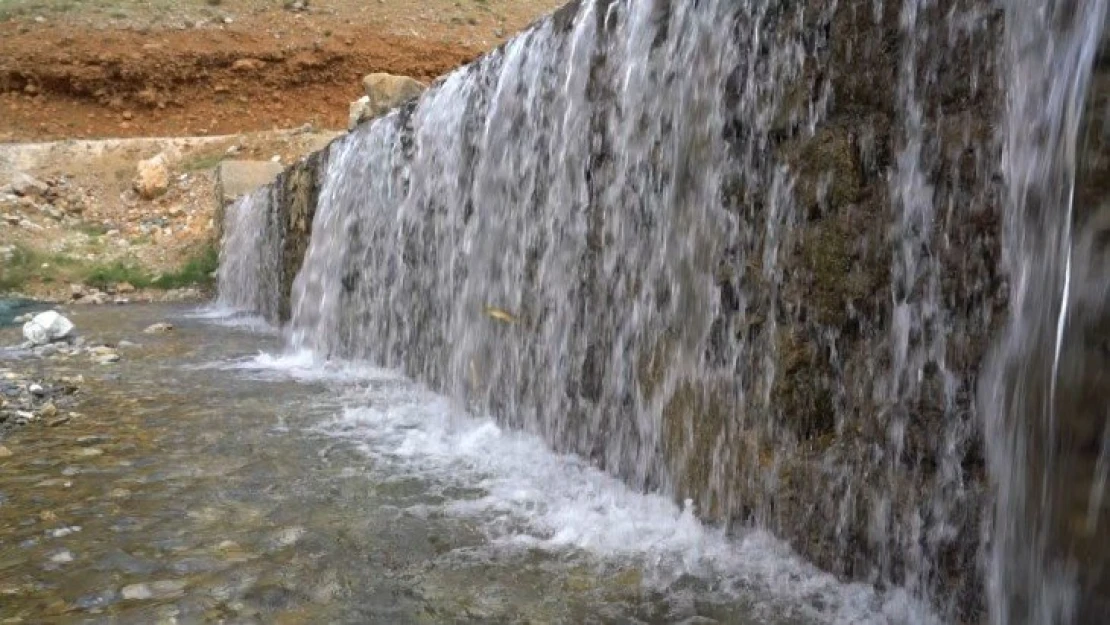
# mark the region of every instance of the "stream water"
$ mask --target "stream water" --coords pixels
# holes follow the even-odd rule
[[[796,558],[783,544],[758,531],[732,537],[700,523],[665,497],[639,494],[574,457],[555,454],[538,437],[510,432],[391,372],[352,365],[320,365],[304,354],[282,352],[280,337],[259,321],[179,308],[145,305],[77,311],[72,317],[87,337],[104,342],[136,341],[118,365],[102,366],[76,360],[0,362],[56,375],[84,374],[80,417],[61,427],[27,426],[2,441],[13,453],[0,461],[0,623],[459,623],[907,623],[912,606],[899,595],[882,596],[867,585],[845,585]],[[168,319],[178,327],[171,335],[143,335],[146,324]],[[18,340],[15,329],[0,330],[0,344]]]

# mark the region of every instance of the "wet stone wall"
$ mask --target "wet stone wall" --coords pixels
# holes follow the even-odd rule
[[[579,453],[639,487],[690,499],[706,522],[769,528],[813,562],[846,578],[906,587],[952,621],[981,622],[986,611],[984,560],[992,509],[977,394],[983,362],[1007,318],[1008,278],[1003,251],[1005,192],[1001,163],[1005,81],[1002,9],[986,1],[632,2],[584,0],[569,4],[494,52],[435,84],[416,104],[364,125],[286,172],[267,193],[281,233],[271,317],[289,322],[304,346],[397,368],[508,423],[541,434],[559,449]],[[1062,371],[1075,367],[1058,400],[1081,402],[1074,414],[1075,479],[1056,484],[1057,496],[1087,505],[1110,387],[1105,381],[1107,312],[1106,288],[1076,303],[1077,319],[1065,344]],[[1110,157],[1106,140],[1107,56],[1102,55],[1092,84],[1077,192],[1080,224],[1104,224]],[[1084,558],[1082,605],[1106,605],[1105,554],[1061,518],[1058,549]],[[1107,229],[1090,225],[1076,242],[1097,272]]]

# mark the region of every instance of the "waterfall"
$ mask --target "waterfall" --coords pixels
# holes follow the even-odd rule
[[[1105,34],[1107,1],[1048,2],[1016,0],[1007,7],[1006,26],[1009,69],[1003,169],[1008,189],[1005,228],[1005,261],[1010,273],[1010,315],[1008,328],[985,374],[982,398],[989,466],[997,497],[988,583],[994,624],[1095,623],[1106,619],[1110,605],[1106,592],[1110,579],[1078,564],[1087,561],[1104,568],[1108,551],[1097,543],[1105,541],[1108,511],[1103,500],[1110,429],[1104,397],[1097,398],[1094,384],[1107,388],[1105,355],[1090,357],[1106,339],[1107,284],[1106,259],[1107,205],[1076,205],[1076,184],[1081,148],[1081,126],[1094,63]]]
[[[1099,158],[1080,160],[1081,119],[1090,118],[1088,87],[1105,20],[1106,0],[1015,1],[1003,8],[985,0],[699,0],[579,0],[550,15],[498,49],[436,82],[419,100],[356,129],[229,213],[221,271],[221,302],[284,319],[290,343],[326,359],[354,359],[401,371],[478,413],[541,436],[556,450],[578,454],[641,490],[665,492],[714,525],[768,528],[820,566],[847,578],[906,589],[951,621],[980,622],[988,605],[996,623],[1084,623],[1110,596],[1099,571],[1110,556],[1091,539],[1105,527],[1110,456],[1105,355],[1107,298],[1105,182]],[[1081,507],[1083,532],[1072,532]]]
[[[714,323],[722,306],[718,272],[739,270],[759,256],[753,224],[744,224],[721,203],[726,183],[756,190],[766,178],[786,175],[758,159],[758,141],[765,141],[782,85],[801,68],[800,42],[762,37],[766,23],[799,21],[802,10],[773,13],[759,2],[738,11],[732,1],[661,11],[658,3],[584,2],[568,21],[550,20],[464,71],[453,74],[414,108],[393,113],[334,147],[308,255],[294,287],[293,341],[330,355],[361,358],[401,369],[520,427],[540,432],[559,447],[585,454],[641,486],[666,486],[677,478],[666,468],[662,450],[667,444],[662,412],[683,386],[717,378],[729,383],[743,344],[724,344]],[[768,233],[791,217],[788,194],[768,192]],[[724,138],[730,131],[752,134],[745,161],[734,162]],[[774,279],[776,258],[769,252],[765,274]],[[735,71],[747,57],[754,66],[745,74]],[[729,391],[740,395],[757,391],[739,386]],[[738,117],[749,127],[727,128]],[[718,267],[729,248],[735,255]]]
[[[226,309],[251,311],[271,318],[279,301],[280,236],[274,221],[275,212],[272,208],[269,187],[245,195],[228,207],[224,220],[218,274],[218,290],[217,305]]]

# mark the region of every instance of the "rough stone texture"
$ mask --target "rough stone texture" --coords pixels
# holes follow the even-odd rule
[[[168,192],[170,181],[169,160],[163,153],[154,157],[138,162],[136,170],[136,178],[134,182],[134,189],[143,199],[152,200]]]
[[[380,116],[401,105],[420,96],[428,87],[413,78],[382,73],[373,73],[364,77],[362,82],[367,102],[365,107],[360,107],[356,123]]]
[[[758,268],[722,281],[722,289],[759,294],[746,310],[725,311],[721,324],[737,333],[772,317],[780,332],[772,344],[755,340],[759,352],[776,354],[776,376],[771,390],[774,427],[755,426],[755,432],[731,433],[724,418],[695,448],[726,437],[739,449],[756,446],[755,459],[776,451],[773,466],[749,466],[744,454],[736,454],[735,475],[752,475],[708,496],[722,500],[726,518],[753,518],[770,527],[824,567],[847,577],[909,584],[927,595],[946,613],[973,620],[983,611],[981,577],[977,565],[985,486],[974,394],[981,360],[1005,314],[1005,294],[999,265],[1001,204],[996,179],[998,156],[990,129],[1001,111],[994,60],[1001,15],[966,2],[930,8],[917,19],[927,27],[907,33],[901,22],[902,3],[847,2],[830,15],[810,2],[814,35],[803,75],[804,110],[829,93],[827,112],[812,134],[786,123],[769,148],[768,161],[784,160],[795,173],[796,214],[778,256],[784,280],[775,290],[764,283]],[[924,380],[892,379],[895,305],[924,309],[928,276],[909,276],[910,291],[896,283],[900,236],[895,182],[890,178],[906,145],[905,106],[898,98],[906,83],[904,54],[911,38],[920,38],[912,81],[923,105],[923,128],[919,167],[938,213],[931,236],[922,242],[922,257],[939,263],[940,316],[910,341],[910,349],[928,343],[931,333],[944,332],[948,351],[943,361],[926,360]],[[736,197],[735,211],[758,224],[765,219],[758,203]],[[955,393],[946,397],[944,375],[951,375]],[[688,456],[711,458],[705,446]],[[703,388],[702,396],[720,395],[719,389]],[[965,19],[962,30],[948,24]],[[908,579],[910,566],[921,579]],[[738,370],[757,365],[753,358]]]
[[[280,175],[271,188],[271,204],[279,214],[279,220],[282,230],[282,250],[278,283],[280,295],[277,311],[277,319],[281,321],[288,320],[290,315],[290,295],[293,281],[300,268],[310,240],[311,228],[317,206],[323,174],[326,169],[328,150],[324,149],[303,159]]]
[[[351,130],[360,123],[372,117],[370,109],[370,100],[368,96],[364,96],[351,103],[349,109],[348,130]]]
[[[998,64],[1002,10],[980,0],[964,0],[925,7],[912,31],[902,23],[901,2],[812,0],[801,13],[789,2],[767,13],[764,31],[802,40],[805,58],[800,75],[780,87],[781,113],[757,142],[747,119],[731,119],[727,137],[738,159],[753,162],[755,173],[726,185],[721,199],[758,237],[768,219],[766,197],[780,163],[789,167],[795,213],[785,217],[778,247],[763,252],[780,270],[771,277],[760,256],[717,258],[721,309],[713,328],[718,347],[743,340],[747,350],[734,361],[723,360],[715,375],[686,385],[670,396],[662,417],[669,476],[651,476],[638,487],[670,486],[676,498],[693,498],[707,521],[767,526],[811,560],[845,578],[908,585],[954,621],[980,622],[984,614],[982,529],[990,507],[975,392],[984,358],[1007,315],[1007,288],[1001,262],[1002,181],[997,136],[1003,105]],[[1110,89],[1107,55],[1102,56],[1092,96],[1077,196],[1089,235],[1079,246],[1092,288],[1077,303],[1061,364],[1068,382],[1059,411],[1068,418],[1067,458],[1054,491],[1070,512],[1084,511],[1103,432],[1092,425],[1107,422],[1107,344],[1110,339],[1110,291],[1096,267],[1106,267],[1110,165],[1105,116]],[[289,169],[273,187],[273,203],[284,225],[280,317],[287,318],[290,284],[304,256],[327,150]],[[918,170],[936,213],[911,251],[925,268],[910,276],[898,260],[915,227],[900,223],[898,187],[892,176],[911,141],[904,95],[911,86],[922,109]],[[1077,528],[1071,513],[1055,522],[1058,550],[1082,563],[1083,614],[1105,614],[1109,580],[1105,513],[1095,530]],[[589,248],[599,258],[606,207],[600,200],[609,173],[604,118],[590,129],[596,152],[590,164]],[[636,374],[639,391],[648,398],[657,395],[662,368],[684,340],[678,331],[647,348]],[[919,365],[896,368],[895,316],[900,308],[923,315],[906,348],[923,358]],[[584,408],[597,401],[597,361],[587,356],[566,391]],[[590,70],[592,99],[608,98],[615,70],[599,54]],[[596,307],[616,306],[594,270],[582,275],[581,296]],[[605,436],[553,443],[595,459],[604,457]],[[579,8],[575,2],[549,17],[558,32],[567,33]],[[576,327],[602,354],[613,347],[591,327]],[[775,374],[768,389],[755,376],[770,357]],[[634,418],[614,413],[601,429],[612,432]],[[922,348],[940,337],[945,350],[939,359]],[[660,21],[668,20],[670,2],[657,0]],[[604,10],[599,10],[598,38],[605,37]],[[808,111],[823,111],[810,127]],[[481,99],[466,105],[480,112]]]

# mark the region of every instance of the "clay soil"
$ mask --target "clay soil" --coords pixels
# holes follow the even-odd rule
[[[539,16],[562,3],[558,0],[313,0],[301,11],[285,0],[0,0],[0,143],[86,138],[227,134],[312,125],[317,128],[345,129],[349,103],[360,95],[360,77],[373,71],[406,75],[429,82],[502,42]]]

